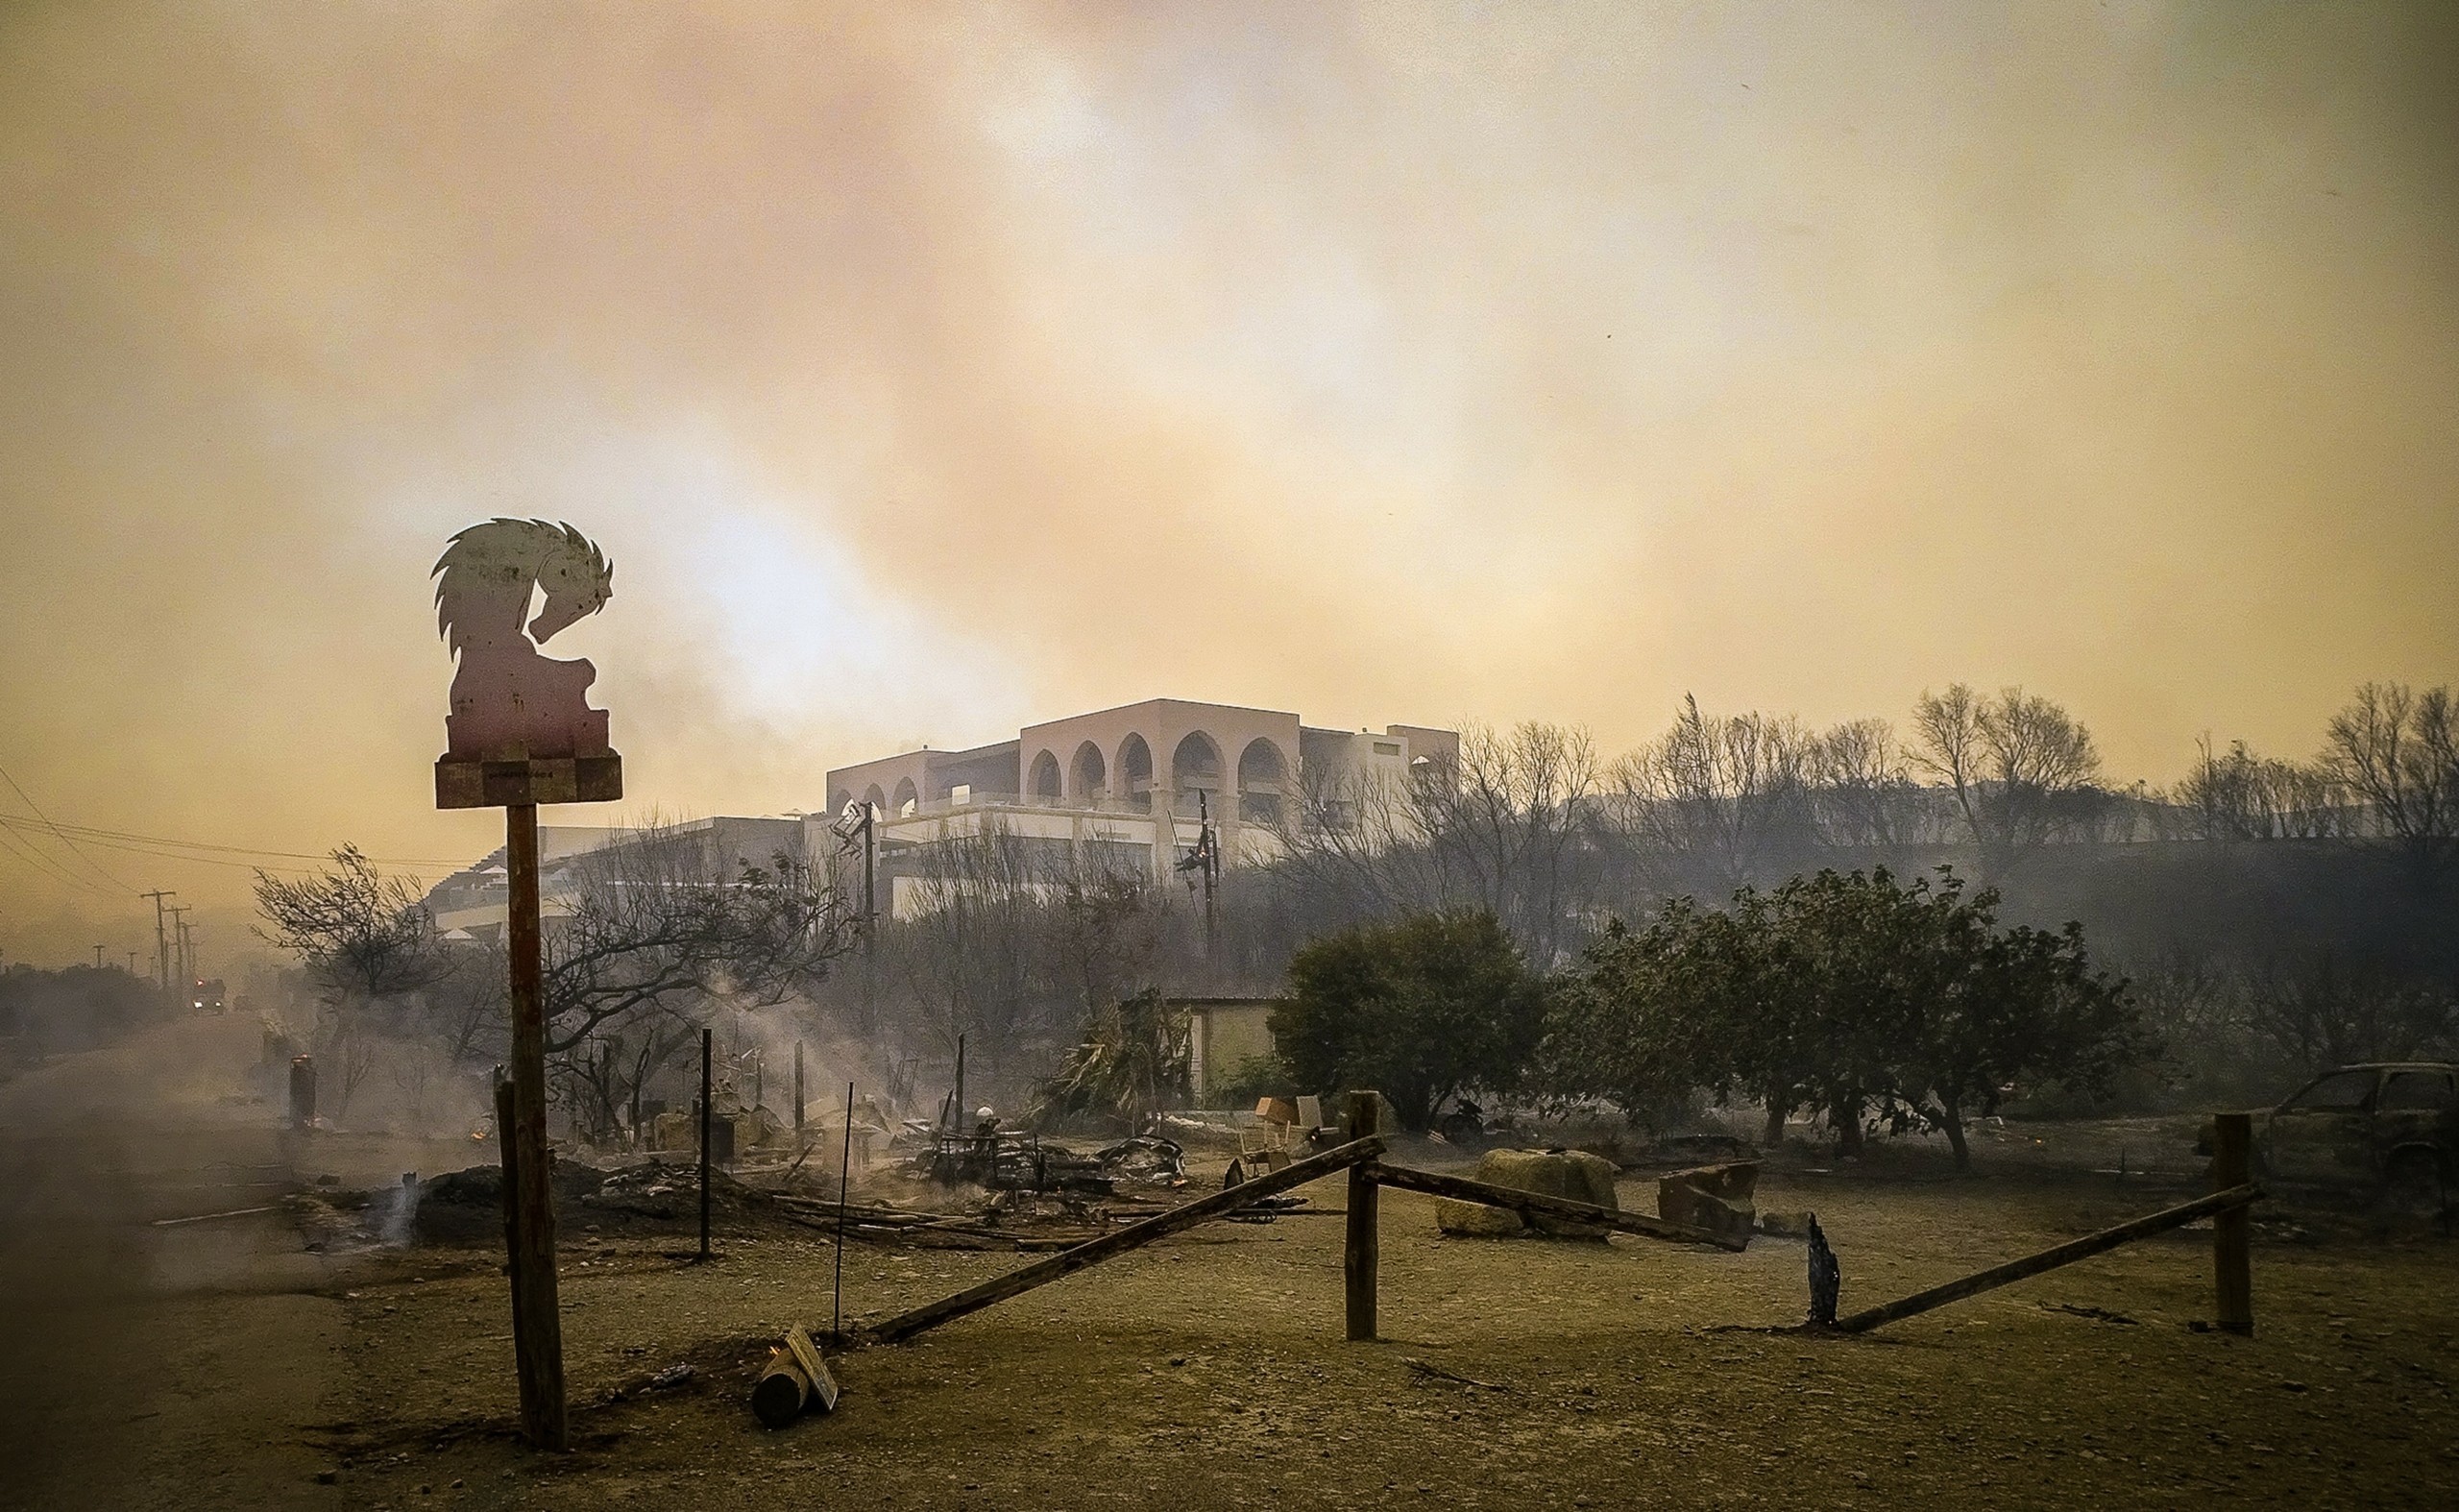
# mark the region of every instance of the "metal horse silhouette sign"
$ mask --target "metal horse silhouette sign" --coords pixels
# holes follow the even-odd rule
[[[499,518],[454,534],[432,572],[440,631],[457,661],[447,722],[448,751],[436,764],[437,803],[441,809],[613,800],[621,796],[621,759],[609,743],[609,715],[587,702],[596,671],[586,659],[550,659],[538,648],[561,630],[602,608],[612,595],[613,566],[598,548],[569,524]],[[545,602],[533,619],[529,607],[542,589]]]

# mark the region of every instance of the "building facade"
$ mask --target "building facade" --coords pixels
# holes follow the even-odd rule
[[[1213,824],[1224,866],[1252,865],[1278,853],[1279,826],[1295,817],[1301,782],[1327,784],[1368,774],[1401,782],[1431,764],[1456,764],[1459,739],[1454,732],[1407,724],[1356,732],[1305,726],[1294,713],[1172,699],[1156,699],[1026,726],[1014,739],[956,751],[913,750],[828,772],[829,812],[806,822],[824,827],[850,803],[871,804],[889,893],[882,911],[908,915],[919,894],[890,859],[897,851],[997,829],[1008,835],[1104,857],[1164,881],[1198,846],[1205,822]],[[816,856],[827,842],[815,834],[810,844]]]
[[[713,817],[641,830],[613,826],[541,825],[539,829],[541,915],[548,922],[569,915],[579,870],[590,866],[620,865],[619,848],[655,846],[662,852],[657,864],[678,875],[730,879],[754,866],[773,873],[781,861],[802,866],[806,827],[801,818]],[[508,916],[509,888],[505,851],[500,847],[475,865],[447,877],[426,892],[424,903],[438,929],[449,939],[491,940],[501,937]]]

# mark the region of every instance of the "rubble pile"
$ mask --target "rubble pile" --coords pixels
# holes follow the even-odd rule
[[[1004,1128],[993,1118],[984,1118],[968,1131],[937,1129],[920,1120],[910,1120],[893,1147],[906,1150],[908,1172],[941,1186],[979,1186],[987,1190],[1102,1197],[1116,1196],[1123,1182],[1175,1189],[1186,1184],[1184,1151],[1176,1141],[1155,1135],[1137,1135],[1087,1154],[1043,1140],[1038,1134]]]
[[[696,1164],[651,1159],[610,1169],[561,1158],[551,1162],[550,1188],[560,1220],[664,1229],[697,1224],[699,1192]],[[458,1243],[500,1237],[502,1222],[502,1173],[499,1165],[485,1164],[440,1176],[422,1183],[412,1232],[419,1242]],[[754,1221],[767,1208],[769,1195],[718,1170],[712,1178],[712,1220],[731,1228]]]

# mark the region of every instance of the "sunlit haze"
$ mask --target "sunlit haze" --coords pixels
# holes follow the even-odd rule
[[[433,809],[448,677],[426,572],[451,531],[493,514],[573,521],[616,560],[614,602],[555,644],[596,662],[634,814],[764,814],[822,805],[825,768],[922,743],[965,745],[1074,712],[1163,695],[1302,711],[1314,723],[1576,722],[1618,750],[1663,729],[1685,692],[1714,709],[1902,719],[1925,687],[2024,684],[2083,718],[2119,780],[2174,781],[2204,732],[2303,757],[2357,682],[2459,674],[2459,134],[2449,7],[2201,6],[1197,5],[1171,7],[10,5],[0,19],[0,451],[8,585],[0,605],[0,809],[124,833],[311,855],[349,841],[432,877],[501,841],[499,816]],[[16,831],[0,859],[0,952],[47,963],[152,947],[151,888],[207,908],[207,949],[241,943],[249,870]]]

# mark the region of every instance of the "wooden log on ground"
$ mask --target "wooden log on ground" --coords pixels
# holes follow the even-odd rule
[[[772,1347],[770,1358],[756,1382],[750,1400],[755,1416],[769,1429],[782,1428],[815,1406],[822,1413],[832,1410],[840,1392],[807,1330],[799,1324],[790,1327],[782,1345]]]
[[[2242,1206],[2214,1216],[2214,1249],[2217,1328],[2229,1332],[2251,1336],[2254,1328],[2251,1278],[2251,1213]],[[2212,1181],[2215,1189],[2226,1190],[2251,1183],[2252,1115],[2240,1112],[2216,1115]]]
[[[755,1415],[764,1426],[773,1429],[789,1425],[803,1413],[812,1393],[811,1382],[790,1350],[773,1346],[770,1358],[752,1390],[751,1404]]]
[[[1748,1233],[1722,1234],[1652,1216],[1503,1187],[1461,1178],[1387,1164],[1377,1160],[1371,1177],[1376,1183],[1515,1210],[1531,1219],[1542,1217],[1572,1221],[1668,1242],[1707,1244],[1737,1254],[1747,1247]]]
[[[897,1342],[1176,1232],[1236,1210],[1257,1200],[1372,1159],[1384,1148],[1380,1136],[1353,1141],[1113,1232],[961,1292],[890,1318],[864,1331],[882,1344]]]
[[[2265,1196],[2261,1187],[2248,1183],[2180,1205],[1843,1318],[1835,1326],[1839,1332],[1861,1332],[1982,1293],[2201,1219],[2242,1208]]]

